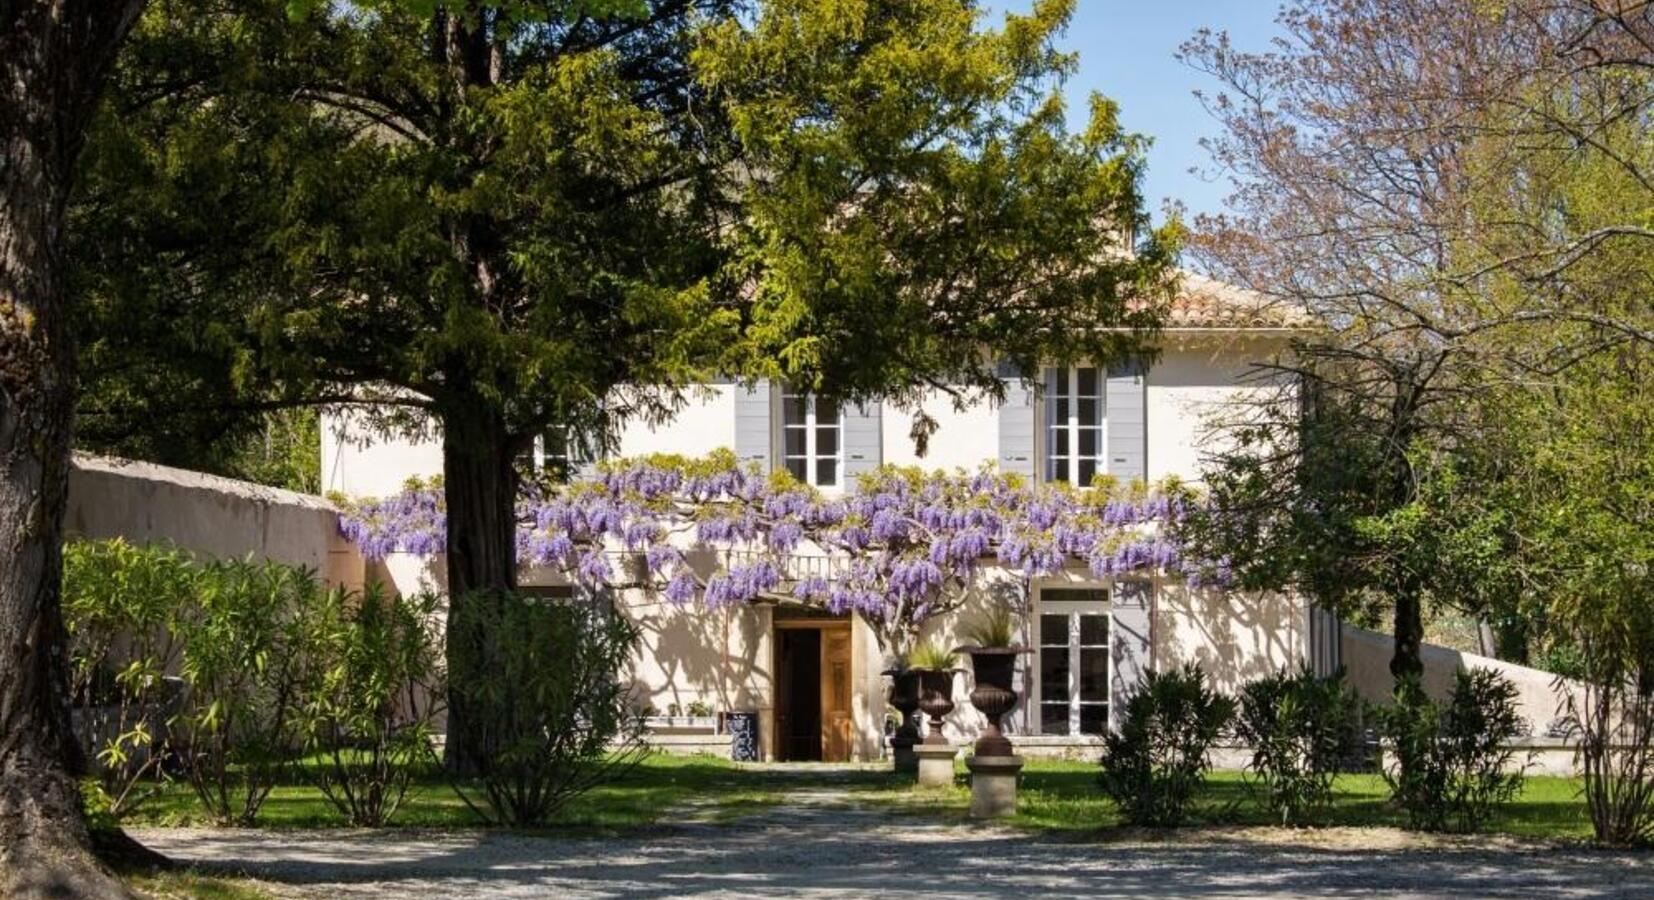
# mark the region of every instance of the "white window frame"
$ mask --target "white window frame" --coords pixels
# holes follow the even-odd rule
[[[825,491],[841,491],[846,479],[845,466],[845,405],[839,402],[837,421],[825,426],[817,418],[817,397],[807,392],[796,392],[785,386],[778,393],[778,408],[774,417],[777,427],[777,458],[782,469],[790,471],[790,461],[802,459],[806,465],[804,483]],[[817,448],[819,427],[831,427],[837,432],[836,451],[831,454],[821,454]],[[804,419],[803,423],[789,423],[787,419],[787,402],[800,397],[805,401]],[[790,430],[803,430],[805,434],[805,446],[803,455],[789,454],[787,436]],[[827,486],[820,483],[818,461],[834,460],[835,482]]]
[[[1105,726],[1110,717],[1107,708],[1112,701],[1113,659],[1112,648],[1112,589],[1106,585],[1062,583],[1039,587],[1030,628],[1036,653],[1032,671],[1034,686],[1029,731],[1044,735],[1044,673],[1043,659],[1047,648],[1042,632],[1042,615],[1066,615],[1068,619],[1068,729],[1066,737],[1083,737],[1081,729],[1081,706],[1103,706]],[[1082,701],[1080,692],[1081,680],[1080,658],[1082,648],[1100,648],[1104,650],[1105,663],[1104,682],[1104,701]],[[1101,615],[1105,623],[1104,644],[1081,644],[1081,615]],[[1046,600],[1049,591],[1086,590],[1100,592],[1104,599],[1090,600]]]
[[[1076,487],[1089,487],[1089,480],[1081,482],[1079,471],[1081,460],[1092,460],[1095,465],[1093,477],[1108,474],[1108,442],[1107,369],[1093,365],[1077,365],[1061,368],[1049,367],[1044,370],[1046,391],[1043,400],[1044,426],[1040,431],[1041,451],[1039,455],[1042,480],[1048,483],[1058,481],[1054,476],[1055,464],[1059,459],[1067,463],[1068,475],[1064,481]],[[1079,448],[1080,430],[1094,427],[1080,423],[1079,373],[1082,368],[1096,371],[1097,441],[1094,455],[1081,455]],[[1057,381],[1060,377],[1069,403],[1068,415],[1060,422],[1056,418]],[[1067,452],[1060,457],[1056,454],[1054,434],[1059,429],[1067,434]]]
[[[548,459],[561,459],[565,461],[569,480],[573,480],[582,464],[586,462],[580,450],[580,445],[572,433],[565,432],[564,444],[565,454],[561,456],[548,455],[546,447],[546,433],[537,434],[534,438],[530,454],[531,471],[537,474],[545,471]]]

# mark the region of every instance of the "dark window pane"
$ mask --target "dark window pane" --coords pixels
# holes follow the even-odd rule
[[[1099,433],[1097,429],[1085,428],[1078,431],[1078,454],[1082,457],[1090,457],[1095,458],[1098,454],[1098,443]]]
[[[1058,588],[1054,587],[1041,590],[1041,599],[1045,601],[1090,602],[1105,602],[1108,597],[1106,589],[1090,588]]]
[[[1108,616],[1101,614],[1081,614],[1080,619],[1080,644],[1085,645],[1106,645],[1108,641]]]
[[[1066,482],[1069,478],[1069,468],[1067,459],[1056,459],[1051,467],[1048,480]]]
[[[1065,703],[1041,703],[1041,733],[1047,735],[1069,735],[1069,706]]]
[[[815,405],[816,421],[821,424],[836,423],[839,418],[839,405],[833,401],[817,399]]]
[[[1107,733],[1108,708],[1106,704],[1082,704],[1080,710],[1080,729],[1082,734],[1095,735],[1101,735]]]
[[[1078,403],[1078,424],[1082,426],[1097,426],[1100,422],[1100,403],[1095,399],[1080,399]]]
[[[1069,697],[1069,670],[1068,649],[1047,647],[1040,652],[1040,688],[1042,701],[1066,701]]]
[[[806,418],[807,398],[800,396],[786,396],[783,401],[784,420],[788,424],[803,424]]]
[[[816,485],[822,487],[830,487],[838,485],[837,472],[838,463],[836,459],[822,459],[817,461],[816,468],[817,476]]]
[[[1093,367],[1080,367],[1077,375],[1078,387],[1078,396],[1095,396],[1099,395],[1098,386],[1098,370]]]
[[[1080,487],[1085,487],[1090,485],[1096,473],[1097,468],[1095,459],[1089,458],[1083,458],[1077,462],[1077,473],[1078,477],[1076,482]]]
[[[1057,422],[1061,423],[1066,422],[1070,414],[1069,400],[1064,396],[1060,396],[1054,400],[1054,417]]]
[[[1108,697],[1107,669],[1108,648],[1081,648],[1080,653],[1080,700],[1085,701],[1105,701]]]
[[[786,428],[785,433],[785,453],[789,456],[803,456],[806,452],[807,429],[798,428]]]
[[[800,481],[806,480],[807,476],[807,461],[801,458],[787,459],[787,466],[788,470],[792,476]]]
[[[816,453],[821,456],[837,456],[839,444],[838,442],[839,434],[837,427],[818,427],[816,431]]]
[[[1069,642],[1069,617],[1065,614],[1042,614],[1040,618],[1040,641],[1041,645],[1067,647]]]
[[[1051,434],[1052,440],[1051,454],[1057,456],[1066,456],[1069,448],[1069,434],[1067,429],[1054,429]]]

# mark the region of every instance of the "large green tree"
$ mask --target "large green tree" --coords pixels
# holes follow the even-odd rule
[[[1088,128],[1068,132],[1059,88],[1074,61],[1051,47],[1072,12],[1073,0],[1045,0],[993,28],[970,0],[889,0],[852,4],[702,0],[442,6],[413,13],[385,3],[318,8],[290,21],[281,6],[258,0],[166,0],[147,16],[99,124],[76,212],[99,391],[101,423],[136,414],[158,423],[310,403],[344,405],[382,429],[440,427],[448,518],[447,578],[451,596],[514,585],[514,458],[547,427],[572,427],[600,442],[627,418],[668,416],[694,384],[721,375],[783,378],[829,396],[913,401],[929,385],[970,400],[1004,391],[990,353],[1024,365],[1086,356],[1106,362],[1144,349],[1171,288],[1174,229],[1148,230],[1138,187],[1145,143],[1121,130],[1111,103],[1095,99]],[[453,710],[451,738],[463,754],[464,709]]]
[[[121,896],[125,890],[91,857],[75,779],[84,764],[70,725],[65,638],[61,612],[61,548],[75,384],[75,352],[69,317],[64,216],[86,130],[122,40],[142,6],[141,0],[6,0],[0,3],[0,896]]]

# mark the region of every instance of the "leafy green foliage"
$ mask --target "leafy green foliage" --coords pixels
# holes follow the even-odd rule
[[[1194,662],[1166,673],[1151,672],[1127,701],[1120,729],[1105,736],[1101,778],[1102,789],[1117,803],[1125,820],[1135,825],[1170,827],[1182,824],[1210,766],[1209,750],[1235,717],[1235,701],[1210,688],[1203,670]]]
[[[303,672],[295,716],[307,752],[319,759],[319,764],[305,769],[320,790],[352,825],[372,827],[387,825],[400,806],[416,774],[435,763],[430,722],[444,691],[438,621],[441,600],[434,595],[389,596],[375,583],[360,593],[337,589],[326,592],[301,622]]]
[[[486,27],[459,11],[383,2],[362,7],[249,0],[155,0],[138,26],[87,147],[72,215],[88,387],[82,413],[95,445],[200,459],[256,430],[264,409],[329,401],[380,400],[364,417],[369,429],[418,430],[434,422],[500,460],[551,426],[569,426],[598,443],[623,419],[666,417],[696,383],[727,375],[782,377],[824,394],[913,400],[927,383],[998,395],[1004,384],[981,357],[988,346],[1024,365],[1086,356],[1100,363],[1143,350],[1171,292],[1178,227],[1148,230],[1139,184],[1146,140],[1121,130],[1113,104],[1095,98],[1088,127],[1069,133],[1060,86],[1074,63],[1051,47],[1072,13],[1073,1],[1047,2],[988,29],[981,3],[950,0],[840,4],[674,0],[488,7]]]
[[[182,708],[174,720],[176,748],[183,774],[213,819],[220,825],[252,825],[261,805],[301,744],[295,713],[302,677],[303,625],[326,594],[311,572],[273,562],[217,561],[200,570],[194,604],[178,613],[176,629],[182,651],[181,672],[188,686]]]
[[[177,613],[194,596],[198,572],[188,554],[166,545],[135,546],[120,538],[103,541],[73,541],[64,546],[63,616],[69,632],[70,698],[76,709],[77,737],[88,751],[94,768],[92,807],[116,819],[127,816],[164,786],[168,773],[162,765],[168,750],[168,720],[181,685],[166,676],[177,664],[179,651],[173,630]]]
[[[1015,614],[1011,609],[1003,606],[996,606],[972,622],[964,631],[963,637],[969,644],[984,648],[1010,648],[1017,632],[1017,622]]]
[[[1324,679],[1305,667],[1296,673],[1282,671],[1247,683],[1240,691],[1234,732],[1237,740],[1253,750],[1248,769],[1256,779],[1260,804],[1279,815],[1282,825],[1297,824],[1323,815],[1331,806],[1333,781],[1355,744],[1361,702],[1340,671]]]
[[[1396,803],[1406,810],[1411,828],[1434,831],[1476,831],[1488,821],[1498,807],[1521,791],[1524,767],[1515,763],[1516,754],[1509,743],[1522,733],[1523,722],[1516,708],[1516,688],[1506,677],[1491,669],[1461,669],[1456,673],[1454,689],[1444,705],[1430,699],[1416,680],[1404,680],[1397,688],[1395,704],[1376,710],[1381,734],[1398,764],[1383,771]]]
[[[905,655],[906,668],[915,670],[946,671],[956,668],[959,662],[958,654],[947,648],[934,638],[928,638],[917,643]]]
[[[455,782],[465,803],[490,822],[522,826],[544,824],[576,796],[626,771],[646,750],[629,685],[619,677],[635,650],[636,630],[620,616],[587,603],[544,599],[511,592],[478,592],[452,607],[448,636],[450,689],[473,713],[467,758],[476,764],[475,781]]]

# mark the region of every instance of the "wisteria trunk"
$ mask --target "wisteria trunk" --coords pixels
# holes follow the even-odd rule
[[[451,621],[464,603],[473,602],[472,592],[514,590],[516,586],[515,507],[517,484],[513,455],[502,411],[478,399],[443,412],[444,491],[447,514],[446,573]],[[453,690],[449,691],[445,759],[450,770],[459,774],[476,770],[465,705]],[[453,629],[448,629],[448,659],[455,657]]]
[[[126,889],[92,854],[75,778],[85,766],[70,725],[66,637],[61,608],[62,536],[70,464],[75,358],[67,306],[64,252],[65,209],[82,134],[119,43],[139,9],[139,3],[25,2],[7,5],[0,37],[0,897],[126,897]]]

